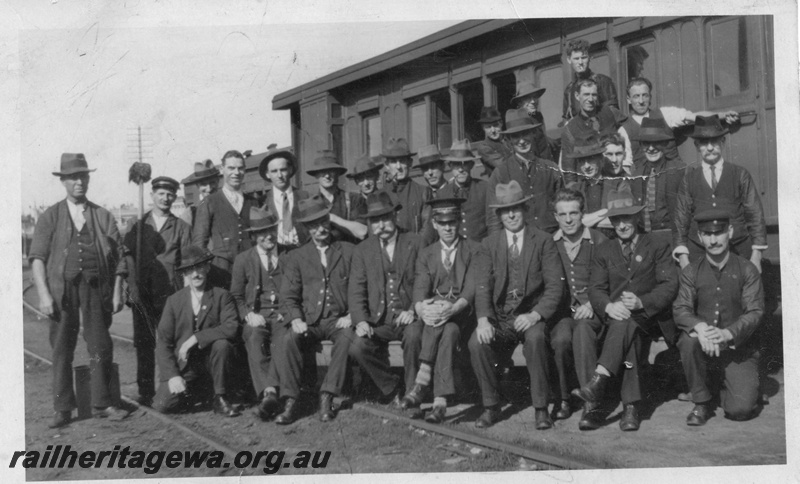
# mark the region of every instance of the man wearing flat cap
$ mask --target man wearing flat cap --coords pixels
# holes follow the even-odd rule
[[[579,423],[580,430],[591,430],[603,425],[598,406],[611,376],[622,378],[621,396],[623,411],[619,423],[622,431],[635,431],[639,429],[640,421],[637,406],[642,397],[640,381],[640,362],[647,356],[642,354],[644,336],[655,339],[662,335],[668,344],[674,344],[676,333],[670,306],[678,290],[677,272],[671,259],[668,241],[653,235],[639,233],[637,219],[644,206],[636,206],[629,190],[613,191],[609,197],[607,214],[618,238],[601,243],[593,255],[588,296],[594,310],[605,322],[607,331],[597,366],[591,380],[572,393],[591,406]]]
[[[157,346],[156,351],[161,383],[153,402],[153,409],[163,413],[177,412],[188,405],[206,400],[210,391],[202,384],[210,379],[213,387],[213,412],[229,417],[239,416],[239,411],[226,399],[234,343],[238,333],[238,316],[234,300],[229,291],[209,285],[208,276],[214,255],[206,249],[190,245],[184,252],[181,264],[175,269],[182,275],[185,286],[167,299],[157,330]]]
[[[222,156],[223,186],[219,191],[205,198],[198,207],[193,232],[193,245],[211,249],[215,257],[211,265],[214,269],[210,283],[226,289],[230,288],[232,266],[236,256],[252,246],[246,230],[249,226],[250,207],[256,206],[256,201],[249,195],[244,193],[245,164],[243,155],[235,150],[230,150]]]
[[[188,206],[186,210],[178,217],[185,221],[192,226],[196,215],[197,206],[206,198],[217,191],[220,172],[209,158],[202,162],[195,162],[193,173],[181,181],[184,186],[184,194],[187,187],[196,185],[196,202],[192,203],[187,202]]]
[[[339,188],[339,177],[349,171],[339,163],[333,151],[323,150],[306,171],[310,175],[316,178],[319,184],[319,195],[329,203],[331,209],[329,214],[332,225],[332,235],[335,240],[341,240],[356,243],[365,238],[367,234],[367,226],[352,219],[352,200],[347,193]]]
[[[724,160],[725,136],[730,131],[723,127],[718,115],[708,117],[697,116],[692,137],[700,155],[701,162],[688,167],[679,189],[675,213],[675,231],[673,235],[674,255],[684,269],[691,261],[702,258],[704,252],[701,241],[697,237],[696,224],[693,219],[695,214],[711,209],[719,209],[728,212],[733,230],[729,250],[750,260],[761,271],[762,252],[767,249],[766,228],[763,209],[757,187],[750,173],[744,168]]]
[[[299,215],[297,221],[303,224],[310,236],[309,242],[288,254],[284,266],[284,277],[279,296],[283,302],[282,310],[286,327],[282,341],[276,347],[275,361],[281,388],[281,394],[285,399],[284,411],[275,420],[277,424],[286,425],[292,423],[297,417],[296,402],[300,393],[300,378],[305,365],[302,352],[323,340],[331,340],[333,344],[329,366],[322,384],[319,400],[319,419],[324,422],[331,421],[335,415],[332,407],[333,397],[341,394],[344,385],[347,367],[348,349],[352,338],[351,319],[349,312],[347,295],[353,247],[351,243],[333,240],[331,235],[330,208],[326,201],[317,196],[299,202]]]
[[[401,388],[412,388],[418,371],[422,326],[422,322],[416,316],[412,302],[415,268],[418,254],[422,247],[421,237],[401,230],[397,227],[396,214],[400,207],[395,204],[387,193],[380,191],[368,196],[366,217],[373,236],[354,248],[350,277],[348,299],[356,336],[349,348],[349,355],[357,361],[375,383],[383,395],[384,400],[402,396]],[[398,380],[390,371],[388,345],[389,341],[401,341],[403,350],[404,380]]]
[[[352,172],[344,175],[353,181],[359,188],[359,192],[352,192],[348,194],[350,198],[350,216],[353,220],[362,224],[367,225],[367,221],[365,215],[367,211],[367,205],[366,201],[370,194],[374,192],[378,189],[378,181],[383,165],[382,159],[378,156],[372,157],[366,155],[358,159]]]
[[[112,322],[112,314],[122,309],[122,278],[124,274],[123,248],[115,219],[108,211],[86,199],[91,170],[83,154],[64,153],[61,157],[61,169],[53,174],[59,178],[66,191],[66,199],[50,207],[38,220],[29,254],[29,260],[38,294],[40,311],[51,318],[50,340],[53,351],[53,394],[55,415],[49,426],[53,428],[65,426],[71,421],[71,413],[76,404],[73,388],[72,363],[81,323],[82,314],[84,334],[90,358],[92,407],[95,417],[119,420],[127,416],[127,412],[112,405],[111,385],[112,373],[113,347],[108,329]]]
[[[480,117],[478,121],[482,128],[485,134],[485,139],[475,143],[473,146],[477,152],[484,167],[484,175],[490,175],[495,168],[507,157],[513,154],[513,150],[508,140],[503,134],[502,113],[494,106],[482,107]]]
[[[506,111],[506,129],[503,133],[509,137],[515,153],[508,157],[492,172],[487,190],[488,203],[495,203],[494,198],[496,187],[500,183],[507,184],[513,180],[517,181],[526,197],[531,196],[526,203],[528,207],[525,213],[527,225],[552,233],[556,230],[557,224],[549,207],[549,201],[556,190],[563,185],[558,167],[552,161],[539,158],[533,150],[535,124],[524,109]],[[495,210],[486,206],[486,218],[489,234],[502,231],[502,224],[497,215]]]
[[[281,250],[291,250],[297,248],[308,240],[308,234],[303,231],[296,222],[299,211],[298,205],[299,201],[309,198],[308,192],[294,188],[291,183],[297,169],[297,160],[294,154],[288,151],[272,147],[263,157],[259,164],[259,175],[271,185],[264,193],[265,199],[263,209],[276,215],[280,222],[278,230],[278,244]]]
[[[679,332],[678,345],[684,370],[695,405],[685,421],[689,426],[703,426],[713,413],[711,388],[719,388],[720,404],[727,418],[734,420],[746,420],[754,416],[759,396],[759,347],[758,328],[764,312],[764,294],[759,271],[750,261],[730,251],[729,244],[734,232],[729,213],[723,210],[711,209],[698,213],[694,218],[698,231],[698,236],[705,250],[705,256],[692,262],[681,271],[678,296],[672,307]]]
[[[537,157],[544,159],[553,160],[553,153],[551,149],[551,142],[546,135],[546,130],[544,118],[539,108],[539,101],[546,89],[538,86],[532,81],[524,80],[518,83],[515,96],[511,101],[512,106],[518,109],[524,109],[537,126],[534,130],[534,144],[533,151]]]
[[[133,316],[134,342],[137,359],[137,379],[140,403],[149,405],[155,393],[155,364],[156,328],[159,321],[167,298],[183,286],[183,282],[174,269],[181,264],[184,251],[191,243],[191,228],[189,224],[173,215],[170,210],[175,200],[179,183],[172,178],[161,176],[152,180],[152,210],[144,214],[142,220],[135,223],[123,239],[127,251],[128,283]],[[137,240],[141,240],[141,247],[137,250]]]
[[[403,138],[390,138],[381,154],[385,161],[388,177],[387,182],[384,189],[392,195],[396,202],[402,207],[397,215],[399,226],[404,230],[415,233],[420,233],[424,228],[423,210],[428,197],[425,187],[413,181],[410,176],[412,164],[412,157],[417,154],[409,150],[407,140]]]
[[[490,207],[496,210],[505,230],[488,237],[483,244],[491,262],[489,282],[487,289],[476,294],[477,327],[470,338],[468,344],[472,365],[480,385],[484,411],[475,423],[478,428],[490,427],[500,418],[499,379],[497,369],[499,363],[509,358],[518,344],[522,344],[529,375],[532,404],[535,409],[535,427],[540,430],[552,428],[552,421],[547,409],[549,399],[548,366],[548,336],[554,322],[549,321],[558,308],[564,288],[563,271],[555,244],[550,235],[533,227],[526,226],[524,213],[528,199],[517,182],[513,180],[507,184],[497,184],[495,202]]]
[[[417,259],[412,300],[417,314],[423,321],[422,348],[420,354],[420,367],[413,386],[400,403],[403,408],[418,408],[432,382],[434,400],[432,409],[425,418],[430,423],[440,423],[444,421],[449,397],[455,395],[454,367],[457,353],[463,335],[469,334],[474,326],[474,308],[476,293],[485,290],[488,265],[486,253],[478,242],[459,237],[459,225],[461,221],[461,198],[433,199],[427,202],[432,208],[433,225],[440,239],[422,250]]]

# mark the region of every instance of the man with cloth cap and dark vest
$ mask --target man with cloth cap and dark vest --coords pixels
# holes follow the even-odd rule
[[[198,162],[194,163],[194,172],[180,182],[184,185],[184,193],[186,193],[186,188],[193,185],[197,185],[196,192],[196,201],[188,206],[186,210],[180,214],[180,218],[192,226],[194,222],[196,214],[197,206],[206,198],[217,191],[218,187],[218,180],[220,176],[220,172],[214,165],[210,159],[206,159],[203,163]]]
[[[522,344],[529,375],[532,404],[535,409],[535,425],[538,430],[550,429],[553,424],[547,409],[549,397],[547,340],[553,321],[549,320],[557,311],[563,292],[563,270],[555,244],[550,235],[526,224],[524,215],[527,199],[517,181],[512,180],[509,184],[497,184],[495,201],[490,207],[497,211],[504,227],[504,231],[490,235],[483,244],[491,262],[488,288],[476,293],[477,327],[470,337],[468,345],[472,364],[480,385],[484,411],[475,423],[476,427],[483,428],[491,426],[499,419],[500,409],[498,362],[509,358],[518,344]]]
[[[767,250],[766,227],[762,205],[754,180],[746,169],[724,160],[725,136],[730,130],[722,127],[719,117],[715,115],[709,117],[697,116],[692,137],[702,161],[688,167],[678,192],[675,214],[675,231],[673,235],[674,256],[678,259],[682,269],[692,261],[703,257],[703,245],[698,239],[693,218],[695,214],[711,209],[720,209],[728,212],[733,230],[729,250],[750,260],[761,271],[762,251]]]
[[[503,120],[500,111],[494,106],[484,107],[481,110],[479,121],[485,134],[485,139],[475,143],[473,147],[479,155],[484,168],[484,175],[491,175],[492,171],[507,157],[513,154],[513,150],[508,140],[503,134]]]
[[[319,184],[319,195],[329,203],[331,209],[329,214],[332,225],[333,239],[356,243],[365,238],[367,234],[367,226],[352,219],[352,201],[348,193],[339,188],[339,177],[347,172],[347,168],[343,167],[338,161],[333,151],[329,150],[319,151],[319,156],[314,160],[312,166],[306,170],[308,174],[316,178]]]
[[[149,406],[155,393],[155,362],[156,330],[167,298],[184,285],[175,268],[181,264],[186,248],[191,245],[191,226],[171,213],[170,209],[176,198],[179,183],[172,178],[161,176],[152,180],[152,210],[144,214],[142,221],[137,221],[123,239],[127,252],[128,284],[130,293],[129,302],[132,307],[134,338],[137,360],[137,382],[139,390],[139,403]],[[137,251],[137,242],[141,230],[141,247]]]
[[[675,321],[680,331],[678,342],[682,363],[695,406],[686,420],[688,426],[703,426],[712,415],[712,393],[709,387],[719,388],[720,403],[726,417],[733,420],[746,420],[754,416],[759,396],[759,340],[757,331],[764,311],[764,294],[760,275],[756,267],[745,258],[731,252],[729,244],[734,232],[728,211],[711,209],[697,214],[694,219],[698,229],[698,236],[705,249],[705,257],[693,261],[681,271],[678,296],[672,305]]]
[[[48,426],[55,428],[70,424],[72,409],[77,407],[73,387],[73,371],[72,364],[82,318],[84,334],[90,359],[92,404],[94,417],[120,420],[128,416],[128,412],[113,406],[110,388],[112,377],[113,345],[108,329],[112,322],[112,314],[122,310],[122,278],[124,274],[123,248],[115,219],[108,211],[87,200],[86,193],[89,187],[90,170],[83,154],[63,153],[60,171],[54,172],[66,190],[66,199],[50,207],[38,219],[29,255],[29,260],[38,294],[40,311],[50,317],[50,341],[53,351],[53,393],[55,416]]]
[[[356,335],[349,349],[349,353],[366,371],[383,395],[385,401],[397,396],[400,389],[413,387],[419,364],[422,323],[415,315],[412,300],[415,270],[418,253],[423,248],[420,236],[400,230],[397,226],[396,214],[400,207],[393,202],[387,193],[380,191],[368,195],[366,216],[372,236],[354,248],[350,277],[348,300]],[[405,386],[391,373],[388,356],[388,342],[402,340]]]
[[[424,228],[423,210],[428,197],[425,187],[413,181],[410,176],[410,172],[412,164],[412,157],[417,154],[410,152],[406,138],[391,138],[381,154],[385,161],[388,176],[384,188],[402,208],[396,213],[399,227],[409,232],[420,233]]]

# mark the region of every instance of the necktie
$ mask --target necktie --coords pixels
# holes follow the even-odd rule
[[[518,259],[520,254],[518,244],[517,245],[518,238],[517,234],[513,234],[512,237],[512,244],[510,252],[510,257],[513,261],[514,260]]]
[[[267,274],[270,274],[272,270],[271,256],[268,254],[266,256],[266,268]]]
[[[715,172],[715,165],[710,165],[711,175],[711,187],[715,192],[717,185],[717,180]]]
[[[630,262],[632,253],[633,251],[631,247],[631,241],[625,241],[624,243],[623,241],[622,251],[623,255],[627,262]]]
[[[329,247],[320,248],[322,247],[318,248],[321,258],[321,263],[324,268],[327,268],[327,259],[326,252],[328,248]]]
[[[646,200],[646,208],[644,212],[644,218],[645,232],[651,232],[652,227],[651,212],[655,211],[656,186],[655,169],[651,168],[650,174],[647,181]]]
[[[73,221],[78,232],[80,232],[84,226],[86,222],[84,215],[85,205],[81,204],[76,204],[77,210],[75,218]]]
[[[448,249],[446,248],[442,250],[444,251],[444,257],[443,264],[446,271],[450,272],[451,269],[453,265],[453,263],[451,260],[451,256],[455,250],[455,248]]]
[[[384,254],[389,262],[392,262],[392,255],[389,253],[388,248],[388,244],[387,242],[381,241],[381,247]]]
[[[282,229],[285,234],[289,234],[293,228],[290,208],[289,205],[288,195],[284,192],[283,194],[282,209]]]

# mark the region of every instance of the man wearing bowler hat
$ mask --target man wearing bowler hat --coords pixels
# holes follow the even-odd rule
[[[278,245],[283,250],[289,250],[297,248],[308,240],[308,234],[302,231],[296,222],[298,215],[298,202],[309,197],[308,193],[302,190],[294,189],[291,183],[297,169],[297,159],[292,152],[272,147],[263,157],[259,164],[259,173],[262,178],[270,183],[271,187],[264,192],[265,200],[263,209],[276,215],[280,221],[278,233]]]
[[[479,121],[485,134],[485,139],[475,143],[473,146],[479,155],[484,168],[484,174],[488,175],[507,157],[513,154],[513,151],[508,140],[503,134],[502,116],[499,110],[494,106],[484,106],[481,110]]]
[[[156,351],[161,382],[157,393],[153,400],[153,408],[164,413],[176,412],[185,406],[207,399],[207,384],[210,379],[213,389],[213,409],[215,413],[229,417],[239,416],[239,411],[227,400],[227,391],[234,341],[238,334],[238,317],[234,300],[229,291],[209,285],[208,276],[214,255],[206,249],[190,245],[184,252],[182,260],[176,270],[182,275],[185,286],[167,299],[157,330],[157,346]]]
[[[323,150],[306,171],[310,175],[316,178],[319,184],[319,195],[329,203],[331,209],[329,213],[332,225],[332,235],[335,240],[344,240],[355,244],[367,236],[367,226],[352,219],[352,200],[347,193],[339,188],[339,177],[347,172],[347,168],[343,167],[338,161],[333,151]]]
[[[410,176],[412,164],[412,157],[417,154],[410,152],[406,138],[390,138],[381,155],[385,160],[388,176],[387,183],[383,188],[391,194],[396,202],[402,207],[397,214],[399,226],[406,231],[418,233],[424,229],[423,211],[428,197],[425,187],[413,181]]]
[[[767,250],[766,227],[763,210],[757,187],[749,172],[744,168],[724,160],[725,136],[730,131],[723,127],[718,116],[697,116],[692,137],[700,155],[701,162],[688,167],[679,189],[675,213],[675,230],[673,234],[674,254],[683,269],[692,261],[702,258],[704,252],[702,244],[697,237],[696,224],[693,219],[695,214],[711,209],[719,209],[728,212],[733,231],[729,246],[732,252],[748,259],[761,271],[762,251]]]
[[[681,271],[679,294],[673,305],[675,321],[680,331],[678,342],[683,366],[695,406],[686,419],[687,426],[703,426],[712,415],[712,393],[709,386],[719,388],[720,403],[726,417],[733,420],[745,420],[754,416],[759,396],[759,346],[758,329],[764,310],[764,295],[760,275],[756,267],[746,259],[730,252],[729,243],[734,231],[728,212],[716,209],[710,209],[697,214],[695,218],[699,238],[705,249],[705,257],[692,262]]]
[[[359,192],[352,192],[348,194],[350,198],[350,214],[353,220],[362,224],[367,225],[367,221],[365,216],[367,209],[367,205],[366,201],[369,195],[378,189],[378,181],[383,165],[382,159],[379,156],[373,157],[366,155],[357,160],[356,164],[352,172],[344,175],[351,180],[359,187]]]
[[[508,359],[518,344],[522,344],[529,375],[532,404],[535,409],[535,427],[540,430],[551,428],[553,424],[547,409],[549,399],[547,338],[552,326],[550,319],[556,313],[564,288],[562,279],[564,274],[555,244],[550,235],[526,224],[524,214],[529,196],[525,196],[518,183],[513,180],[507,184],[497,184],[495,202],[490,207],[497,211],[505,229],[488,237],[483,244],[491,262],[489,284],[485,291],[476,293],[477,327],[470,338],[468,345],[473,368],[478,378],[483,402],[484,411],[475,424],[479,428],[489,427],[498,420],[500,413],[498,363]]]
[[[195,218],[197,207],[205,198],[217,191],[220,172],[209,158],[202,162],[195,162],[193,173],[181,181],[184,186],[184,192],[187,186],[197,185],[197,198],[195,203],[190,203],[186,210],[179,217],[191,226]]]
[[[211,276],[210,283],[226,289],[230,288],[232,266],[236,256],[251,247],[251,242],[245,230],[249,227],[250,208],[256,205],[256,201],[249,195],[244,193],[245,164],[243,155],[235,150],[230,150],[222,156],[223,185],[221,189],[203,200],[197,210],[193,231],[193,245],[205,248],[210,247],[215,257],[212,266],[214,270]]]
[[[489,179],[488,194],[488,203],[494,203],[495,188],[499,183],[507,184],[512,180],[517,181],[526,197],[531,196],[526,203],[528,207],[525,213],[527,225],[552,233],[556,230],[557,224],[549,207],[549,201],[556,190],[563,185],[558,167],[552,161],[542,159],[536,156],[533,150],[535,122],[528,116],[525,109],[506,111],[506,129],[503,133],[509,137],[515,153],[506,158],[492,173]],[[502,225],[494,209],[487,207],[486,212],[487,225],[490,234],[502,231]]]
[[[52,173],[60,179],[66,191],[66,199],[48,208],[38,220],[29,254],[29,260],[38,294],[40,311],[50,317],[50,342],[53,349],[53,394],[55,414],[49,425],[53,428],[65,426],[70,422],[72,410],[76,405],[73,387],[72,364],[82,317],[84,334],[90,358],[92,406],[95,417],[119,420],[127,416],[127,412],[112,405],[111,384],[112,374],[113,346],[108,329],[112,322],[112,314],[122,309],[122,277],[124,273],[123,248],[115,219],[108,211],[86,199],[91,170],[83,154],[63,153],[60,170]]]
[[[354,248],[350,278],[348,300],[356,335],[349,349],[350,356],[357,361],[372,379],[386,400],[401,395],[400,388],[412,388],[419,366],[419,360],[422,323],[416,316],[412,302],[415,268],[418,254],[422,247],[420,236],[399,230],[396,220],[396,213],[400,209],[385,192],[375,192],[368,197],[366,215],[372,236]],[[391,373],[388,356],[388,342],[402,341],[405,386]]]
[[[331,235],[330,206],[318,196],[300,201],[298,222],[302,223],[311,237],[309,242],[288,254],[284,267],[284,276],[279,297],[283,300],[282,310],[286,327],[281,343],[277,344],[275,357],[282,396],[286,398],[284,411],[276,419],[277,424],[285,425],[293,422],[297,417],[296,402],[300,392],[300,377],[305,365],[301,350],[312,347],[323,340],[331,340],[333,344],[328,371],[322,384],[319,401],[319,416],[321,421],[328,422],[336,416],[332,407],[333,397],[341,393],[345,381],[349,345],[353,336],[347,296],[353,245],[347,242],[333,240]]]
[[[137,221],[123,239],[127,250],[128,282],[133,317],[134,343],[137,359],[137,379],[140,403],[149,405],[155,393],[155,364],[156,328],[159,321],[167,298],[184,285],[182,279],[176,272],[176,267],[180,265],[186,249],[191,243],[191,226],[171,213],[170,209],[176,197],[179,183],[172,178],[161,176],[152,180],[152,210],[144,214],[142,221]],[[141,230],[141,247],[137,251],[138,234]],[[136,261],[136,255],[140,255],[140,259]]]
[[[677,272],[671,259],[668,241],[650,234],[640,234],[636,218],[644,207],[635,205],[630,190],[613,191],[609,197],[607,214],[618,238],[601,243],[593,255],[589,288],[589,296],[594,312],[603,319],[607,327],[607,333],[595,371],[589,382],[572,393],[591,406],[579,423],[581,430],[597,429],[603,423],[598,407],[610,377],[622,377],[621,397],[623,410],[619,424],[622,431],[639,430],[640,422],[637,406],[642,397],[640,382],[640,362],[647,356],[642,354],[643,338],[648,336],[654,339],[662,335],[668,344],[674,344],[676,332],[671,312],[671,306],[678,289]]]
[[[550,141],[546,134],[546,130],[544,118],[539,108],[539,100],[546,90],[538,86],[532,81],[525,80],[518,83],[515,97],[511,101],[512,106],[518,109],[525,109],[531,119],[538,125],[534,130],[534,144],[533,151],[539,158],[551,160],[554,159]]]

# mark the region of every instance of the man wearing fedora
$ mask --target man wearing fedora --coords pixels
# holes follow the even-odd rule
[[[156,352],[161,383],[153,402],[153,408],[163,413],[175,412],[186,406],[206,399],[206,384],[210,379],[213,387],[213,409],[215,413],[231,417],[239,416],[239,412],[227,400],[227,381],[230,369],[234,342],[238,334],[238,316],[234,300],[229,291],[209,285],[208,276],[214,255],[206,249],[190,245],[185,251],[177,271],[182,275],[185,286],[167,299],[157,330],[157,343]]]
[[[187,203],[188,207],[179,217],[191,226],[195,218],[197,207],[205,198],[217,191],[220,172],[209,158],[202,162],[195,162],[193,173],[181,181],[184,186],[184,192],[188,186],[197,185],[197,198],[195,203]]]
[[[515,97],[511,101],[512,106],[517,109],[525,109],[531,119],[538,125],[534,130],[534,142],[533,151],[539,158],[551,160],[554,159],[550,141],[546,134],[546,129],[543,115],[539,108],[539,100],[546,90],[538,86],[532,81],[525,80],[518,83]]]
[[[46,209],[37,222],[29,255],[29,260],[38,294],[40,311],[50,317],[50,341],[53,352],[53,394],[55,415],[49,426],[54,429],[69,424],[72,410],[76,405],[73,384],[72,362],[80,328],[82,314],[84,334],[90,358],[93,414],[98,418],[107,417],[112,420],[120,420],[128,416],[127,412],[112,405],[111,384],[112,375],[113,345],[108,330],[112,322],[112,314],[122,309],[122,277],[124,273],[123,248],[115,219],[107,210],[87,200],[91,170],[83,154],[63,153],[61,157],[60,171],[53,172],[60,180],[66,191],[66,199]]]
[[[181,262],[186,248],[191,245],[192,235],[191,226],[171,213],[170,209],[176,198],[179,183],[171,178],[163,176],[151,180],[153,209],[143,215],[142,220],[135,223],[123,240],[128,254],[127,259],[129,296],[133,317],[134,343],[137,361],[137,379],[140,403],[149,405],[155,393],[155,362],[156,328],[159,321],[167,298],[184,285],[175,269]],[[141,231],[141,247],[137,251],[137,243]],[[141,259],[136,259],[137,253]]]
[[[395,204],[387,193],[378,191],[368,196],[366,216],[372,236],[354,248],[350,277],[348,299],[356,336],[349,348],[349,355],[360,364],[374,382],[386,400],[399,395],[398,390],[413,387],[419,364],[422,323],[415,315],[412,299],[416,262],[422,243],[420,236],[400,230],[397,225],[396,214],[400,207]],[[402,341],[405,386],[391,373],[388,355],[388,345],[390,341]]]
[[[499,110],[494,106],[484,106],[481,110],[479,121],[485,134],[484,140],[477,142],[473,145],[479,156],[484,167],[484,174],[488,175],[507,157],[513,154],[513,150],[507,138],[503,137],[503,132],[502,116]]]
[[[461,221],[461,198],[438,198],[427,202],[432,208],[433,225],[439,236],[439,241],[428,246],[419,253],[414,276],[413,299],[415,310],[424,323],[420,355],[420,368],[416,376],[414,385],[401,400],[401,407],[408,409],[418,408],[432,382],[434,400],[432,409],[425,418],[430,423],[440,423],[444,421],[449,397],[455,395],[454,366],[463,334],[468,336],[474,327],[474,308],[476,293],[487,290],[488,259],[480,243],[459,237],[459,225]]]
[[[399,227],[412,233],[420,233],[424,227],[423,211],[428,197],[425,187],[413,181],[410,176],[412,164],[412,156],[417,155],[409,150],[407,140],[403,138],[390,138],[381,155],[385,160],[388,178],[384,189],[390,193],[398,204],[402,207],[397,214]]]
[[[498,363],[509,358],[518,344],[522,344],[529,375],[532,404],[535,409],[535,427],[540,430],[551,428],[553,424],[547,409],[549,399],[547,338],[552,325],[549,320],[556,312],[563,293],[563,271],[555,244],[550,235],[531,226],[526,226],[524,213],[529,196],[525,196],[519,184],[513,180],[507,184],[497,184],[495,202],[489,206],[497,212],[505,230],[489,236],[483,244],[491,262],[489,285],[476,294],[477,327],[471,336],[468,344],[472,365],[479,381],[484,411],[475,424],[479,428],[489,427],[498,420],[500,413]]]
[[[619,424],[622,431],[638,431],[640,421],[637,406],[642,397],[640,382],[640,364],[646,356],[642,352],[644,338],[648,336],[654,339],[662,335],[668,344],[675,344],[676,331],[671,312],[671,306],[678,289],[677,272],[671,259],[668,242],[651,234],[640,234],[636,218],[644,207],[635,205],[629,189],[610,193],[607,214],[618,238],[601,243],[593,255],[589,288],[589,297],[593,309],[605,322],[607,331],[596,369],[590,380],[572,393],[591,406],[579,423],[582,430],[596,429],[603,424],[598,407],[608,381],[612,376],[622,378],[621,396],[623,411]]]
[[[554,353],[561,394],[561,403],[555,415],[557,419],[567,419],[572,412],[569,403],[570,387],[569,369],[574,366],[580,387],[587,384],[591,378],[597,365],[597,344],[603,333],[604,325],[592,307],[588,292],[593,254],[600,245],[608,240],[602,232],[584,225],[585,197],[580,191],[562,187],[554,196],[552,205],[559,227],[553,237],[565,274],[565,279],[568,293],[557,316],[557,322],[550,335],[550,343]],[[585,404],[579,426],[582,430],[587,424],[587,417],[593,408],[590,404]]]
[[[701,258],[704,252],[702,244],[697,235],[696,224],[693,219],[695,214],[711,209],[718,209],[727,211],[734,232],[730,240],[730,251],[750,260],[761,271],[762,251],[767,250],[766,227],[762,204],[754,180],[746,169],[724,160],[725,136],[729,131],[723,127],[717,115],[708,117],[697,116],[692,137],[701,159],[700,163],[689,166],[679,188],[675,212],[674,255],[679,261],[682,269],[692,261]]]
[[[563,185],[558,167],[551,161],[538,158],[533,151],[534,135],[533,129],[537,126],[524,109],[512,110],[506,112],[506,129],[503,133],[509,137],[515,153],[508,157],[492,172],[487,190],[488,204],[495,203],[494,199],[496,187],[499,183],[507,184],[513,180],[517,181],[526,197],[531,196],[527,201],[528,208],[525,212],[527,225],[549,232],[555,232],[557,224],[549,207],[549,201],[556,190]],[[489,208],[487,203],[486,218],[489,234],[502,232],[502,224],[493,208]]]
[[[432,145],[424,146],[419,149],[418,157],[411,169],[417,168],[420,170],[426,183],[427,199],[435,198],[439,196],[439,191],[447,185],[447,180],[444,175],[445,169],[445,163],[437,145],[433,144]]]
[[[568,157],[574,162],[579,176],[577,180],[569,183],[567,187],[580,191],[585,197],[585,212],[588,216],[585,223],[593,227],[602,224],[610,192],[617,189],[621,186],[626,186],[630,183],[624,178],[624,173],[613,173],[604,155],[608,146],[612,146],[617,142],[624,142],[617,138],[604,138],[605,146],[596,139],[592,138],[583,143],[576,145]],[[611,229],[610,224],[605,224],[604,228]]]
[[[262,178],[270,183],[270,187],[264,193],[264,204],[263,209],[277,216],[280,222],[278,232],[278,245],[281,250],[293,250],[308,241],[308,236],[296,222],[299,211],[298,205],[300,200],[308,199],[309,194],[302,190],[293,188],[291,182],[297,170],[297,160],[294,154],[289,151],[272,147],[265,155],[256,155],[264,157],[259,163],[259,173]]]
[[[236,256],[251,247],[251,242],[246,233],[249,223],[250,208],[256,205],[256,201],[250,196],[244,193],[245,164],[243,155],[235,150],[230,150],[222,156],[223,188],[204,199],[198,207],[193,232],[193,245],[205,248],[210,247],[215,257],[212,263],[213,270],[210,283],[226,289],[230,288],[232,266]]]
[[[462,198],[466,200],[461,206],[461,223],[459,227],[459,235],[463,238],[468,238],[479,242],[485,238],[488,233],[486,221],[486,211],[488,182],[471,176],[475,161],[481,158],[475,155],[467,139],[453,141],[449,154],[443,157],[450,167],[453,173],[453,178],[439,191],[439,198]]]
[[[582,110],[575,95],[579,90],[579,81],[588,79],[592,80],[598,88],[597,94],[599,107],[611,106],[619,110],[618,97],[616,87],[612,79],[605,75],[593,72],[590,68],[590,46],[587,40],[581,39],[571,39],[566,42],[564,47],[567,61],[572,73],[572,79],[565,89],[563,99],[563,118],[565,122],[577,116]]]
[[[720,403],[726,417],[733,420],[746,420],[753,417],[759,398],[759,347],[758,328],[764,312],[764,294],[759,271],[750,261],[731,252],[728,245],[734,231],[729,215],[725,210],[711,209],[699,213],[694,217],[698,230],[698,236],[705,250],[705,256],[692,262],[681,271],[678,296],[673,304],[675,321],[680,331],[678,341],[683,366],[695,406],[686,420],[688,426],[703,426],[712,415],[712,393],[708,386],[719,388]]]
[[[322,150],[310,168],[306,170],[308,174],[316,178],[319,184],[319,194],[331,207],[329,214],[332,225],[332,235],[335,240],[344,240],[355,244],[367,236],[367,228],[365,224],[352,220],[352,200],[346,192],[339,188],[339,177],[347,172],[347,168],[341,166],[332,150]]]
[[[276,345],[275,361],[285,405],[284,411],[276,419],[276,423],[283,425],[292,423],[296,418],[296,402],[300,392],[299,386],[301,374],[305,366],[302,352],[323,340],[331,340],[333,344],[328,370],[321,387],[319,415],[321,421],[328,422],[334,418],[333,397],[340,394],[344,385],[347,367],[348,348],[353,337],[347,295],[353,245],[347,242],[333,240],[331,235],[330,206],[319,196],[300,201],[298,222],[302,223],[312,238],[309,242],[288,254],[284,266],[284,277],[279,297],[283,300],[282,310],[286,327],[282,341]]]
[[[348,194],[350,198],[350,212],[352,220],[367,225],[367,221],[365,215],[367,211],[367,205],[366,201],[369,195],[378,189],[378,181],[383,165],[382,159],[379,156],[373,157],[366,155],[358,159],[352,172],[344,175],[353,181],[359,188],[358,192],[351,192]]]

